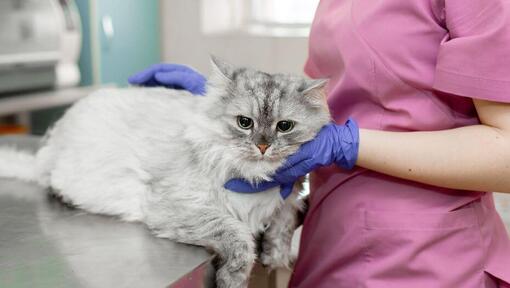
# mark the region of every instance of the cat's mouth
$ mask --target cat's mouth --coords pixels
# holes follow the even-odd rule
[[[299,146],[298,147],[297,145],[295,149],[291,149],[290,151],[286,149],[280,150],[274,150],[272,149],[264,153],[260,153],[258,150],[253,152],[252,154],[248,156],[248,160],[255,162],[259,162],[274,163],[283,161],[285,159],[293,153]]]
[[[277,162],[281,160],[282,158],[281,156],[268,154],[264,154],[258,153],[259,154],[250,155],[252,156],[248,157],[248,160],[256,162]]]
[[[268,163],[272,164],[273,163],[281,162],[296,151],[303,142],[295,142],[297,143],[292,143],[284,147],[274,147],[270,145],[261,151],[260,147],[256,145],[252,145],[253,147],[250,153],[245,153],[245,159],[251,162]]]

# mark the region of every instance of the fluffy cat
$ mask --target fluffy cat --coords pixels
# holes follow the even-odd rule
[[[185,91],[157,88],[108,89],[99,91],[81,100],[71,107],[49,132],[37,154],[33,155],[7,148],[0,149],[0,176],[31,180],[48,187],[64,201],[89,212],[117,216],[124,220],[143,222],[158,236],[189,244],[204,246],[216,253],[216,279],[218,287],[245,287],[257,252],[256,238],[264,233],[260,261],[271,267],[291,265],[290,244],[301,204],[297,196],[301,184],[296,185],[293,192],[286,200],[282,199],[277,188],[254,194],[235,193],[222,188],[225,182],[234,177],[241,177],[254,182],[268,179],[290,154],[296,151],[300,144],[313,138],[323,125],[331,120],[321,89],[325,82],[281,74],[270,74],[246,68],[237,68],[213,57],[213,73],[208,82],[207,96],[193,96]]]

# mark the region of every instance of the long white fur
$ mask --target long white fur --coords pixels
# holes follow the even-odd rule
[[[47,143],[38,151],[37,157],[12,148],[1,147],[0,176],[38,182],[51,187],[72,204],[91,212],[119,216],[126,221],[142,221],[146,215],[142,210],[147,204],[145,200],[150,191],[148,184],[155,177],[168,177],[168,194],[175,193],[178,198],[195,199],[199,202],[221,203],[226,211],[249,225],[253,234],[263,229],[263,224],[282,203],[277,189],[255,194],[241,194],[229,192],[222,188],[224,183],[234,175],[233,171],[244,171],[247,178],[256,179],[266,178],[280,163],[270,165],[243,163],[239,161],[240,157],[221,140],[222,128],[216,127],[198,111],[207,99],[191,96],[186,92],[158,88],[150,89],[130,88],[100,90],[71,107],[63,121],[59,121],[50,133]],[[199,165],[191,169],[185,152],[190,147],[182,147],[183,137],[195,145],[204,147]],[[159,153],[151,155],[147,151],[155,151]],[[192,121],[197,125],[185,125]],[[218,139],[215,144],[209,139]],[[90,116],[92,110],[95,116]]]

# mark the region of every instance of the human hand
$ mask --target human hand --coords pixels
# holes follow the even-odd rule
[[[321,166],[327,166],[334,163],[340,167],[347,169],[352,169],[356,163],[359,144],[359,129],[357,124],[354,120],[349,118],[345,125],[338,125],[331,123],[324,126],[319,132],[314,139],[301,145],[297,152],[288,157],[285,163],[278,169],[273,177],[273,181],[262,182],[254,185],[243,179],[231,179],[223,186],[232,191],[242,193],[254,193],[263,191],[277,186],[281,187],[281,194],[284,199],[291,193],[293,184],[301,177]],[[289,192],[289,186],[291,187]]]
[[[133,85],[152,87],[157,86],[163,86],[168,88],[186,90],[194,94],[205,94],[206,78],[201,74],[188,66],[177,64],[161,64],[156,64],[128,78],[128,82]]]

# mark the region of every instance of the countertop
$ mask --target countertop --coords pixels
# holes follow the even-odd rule
[[[32,91],[4,94],[0,94],[0,116],[9,115],[17,113],[54,107],[72,104],[78,100],[101,88],[114,87],[111,83],[104,85],[72,87],[59,89],[52,89],[37,91]]]
[[[45,189],[33,184],[0,178],[0,287],[88,287],[208,287],[210,272],[209,261],[211,257],[203,248],[176,243],[168,240],[154,237],[141,223],[126,223],[112,217],[89,214],[83,211],[67,207],[57,200],[50,197]],[[0,145],[11,143],[30,149],[35,149],[39,140],[34,137],[16,137],[12,138],[0,137]],[[171,284],[177,282],[181,284]]]

